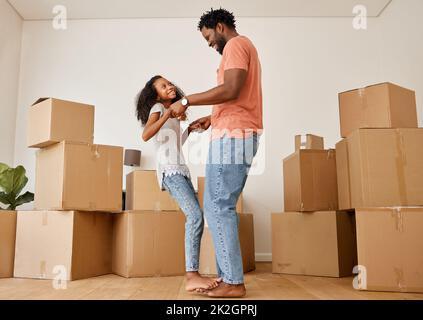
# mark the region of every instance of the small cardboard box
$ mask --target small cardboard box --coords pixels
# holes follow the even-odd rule
[[[185,274],[185,217],[183,213],[169,211],[160,213],[153,211],[126,211],[123,213],[114,215],[113,239],[113,262],[112,267],[114,273],[127,278],[153,276],[176,276]]]
[[[295,138],[295,151],[297,151],[301,149],[309,149],[320,150],[324,150],[324,141],[323,137],[318,136],[310,134],[306,134],[305,136],[303,135],[296,135]]]
[[[362,128],[418,128],[415,92],[391,83],[382,83],[341,93],[339,95],[340,124],[341,130],[341,135],[344,139],[357,129]]]
[[[113,146],[93,145],[81,143],[74,143],[63,141],[63,142],[38,150],[36,158],[35,205],[36,210],[70,210],[120,212],[122,211],[123,148]]]
[[[13,276],[15,249],[16,229],[16,225],[17,215],[15,211],[10,211],[0,210],[0,278],[12,278]]]
[[[272,233],[272,272],[276,273],[331,277],[351,276],[354,268],[357,264],[357,252],[354,213],[329,211],[325,212],[304,213],[296,212],[272,213],[271,223]]]
[[[423,239],[422,235],[423,225],[423,207],[418,208],[395,207],[397,208],[365,208],[356,210],[357,230],[358,262],[359,266],[358,273],[357,289],[375,291],[414,292],[423,292]]]
[[[239,214],[239,238],[243,263],[243,269],[245,273],[255,270],[255,258],[254,235],[254,231],[253,214]],[[205,226],[201,242],[200,257],[200,274],[211,275],[217,275],[216,263],[216,259],[213,241],[211,233],[208,227]]]
[[[341,210],[368,207],[417,206],[423,205],[423,129],[359,129],[347,138],[342,140],[336,145],[339,203]]]
[[[204,209],[204,199],[205,181],[205,177],[199,177],[197,178],[198,188],[198,198],[201,209]],[[236,212],[239,213],[243,213],[243,194],[241,193],[238,199],[236,207]]]
[[[285,211],[299,211],[304,212],[308,211],[331,210],[336,210],[338,207],[337,182],[336,171],[335,150],[300,150],[283,160],[284,200]]]
[[[136,170],[127,175],[126,180],[126,210],[131,211],[143,211],[147,210],[164,211],[178,211],[179,208],[177,203],[167,191],[163,191],[161,190],[157,180],[156,171],[150,170]]]
[[[42,148],[65,140],[73,142],[93,143],[94,129],[94,106],[51,98],[40,98],[29,108],[27,144],[29,148]]]
[[[95,212],[63,211],[18,211],[15,262],[14,277],[19,278],[48,279],[57,279],[68,281],[88,278],[111,273],[112,269],[112,215],[107,213]]]

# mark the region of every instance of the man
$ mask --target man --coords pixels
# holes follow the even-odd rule
[[[214,105],[212,115],[199,119],[191,124],[190,128],[200,128],[207,130],[211,125],[212,129],[208,160],[206,167],[206,178],[204,200],[204,211],[213,239],[216,253],[218,276],[223,279],[219,286],[207,292],[209,297],[242,297],[247,293],[244,283],[243,268],[238,233],[239,218],[235,210],[237,201],[245,185],[250,167],[258,147],[259,135],[263,128],[262,121],[262,104],[261,67],[257,52],[253,44],[248,38],[237,34],[234,15],[223,9],[216,10],[212,9],[201,17],[198,27],[209,46],[221,54],[222,58],[217,77],[218,86],[205,92],[191,95],[185,97],[171,106],[174,118],[182,115],[189,106]]]

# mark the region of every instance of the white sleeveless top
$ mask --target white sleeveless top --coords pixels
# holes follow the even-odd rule
[[[189,178],[190,178],[190,173],[185,161],[182,151],[182,146],[185,142],[188,136],[187,129],[182,135],[181,131],[180,120],[173,118],[169,118],[166,122],[153,138],[157,157],[156,162],[156,169],[158,182],[161,189],[164,190],[163,183],[163,178],[166,176],[170,176],[176,174],[180,174]],[[160,113],[160,117],[164,114],[165,108],[163,104],[157,102],[150,111],[150,116],[154,113]]]

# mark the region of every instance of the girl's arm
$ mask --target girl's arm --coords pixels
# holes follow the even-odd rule
[[[152,137],[154,137],[161,128],[171,116],[171,111],[170,109],[166,109],[166,110],[161,117],[159,112],[151,114],[145,126],[142,134],[142,138],[145,142],[149,141]]]

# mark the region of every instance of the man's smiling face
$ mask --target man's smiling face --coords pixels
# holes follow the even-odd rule
[[[208,45],[214,49],[222,55],[227,42],[224,38],[222,34],[221,34],[215,29],[208,29],[210,28],[202,27],[201,32],[206,41],[207,41]]]

